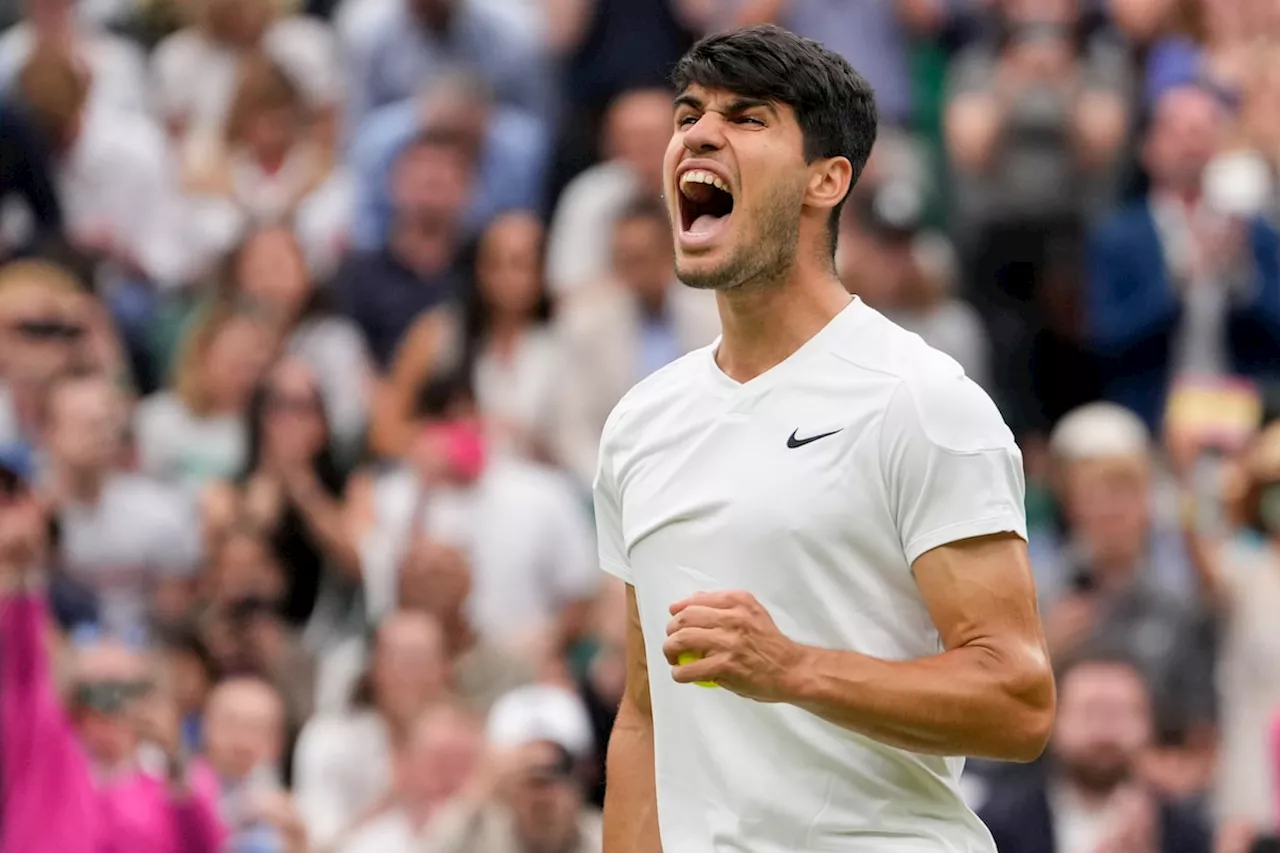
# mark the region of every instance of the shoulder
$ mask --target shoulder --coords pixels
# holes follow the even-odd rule
[[[140,426],[154,426],[179,420],[185,415],[185,408],[173,391],[160,391],[144,397],[138,404],[135,410],[135,422]]]
[[[650,374],[630,389],[615,406],[607,418],[601,436],[602,454],[606,449],[615,450],[622,444],[631,444],[643,440],[646,429],[661,426],[654,423],[654,416],[674,410],[672,404],[698,391],[698,377],[707,367],[706,362],[715,343],[692,351]]]
[[[1153,215],[1149,202],[1141,201],[1129,205],[1104,218],[1091,232],[1091,242],[1098,247],[1106,247],[1129,240],[1134,233],[1140,230],[1148,230],[1153,227]]]
[[[128,502],[135,512],[139,506],[145,506],[148,513],[168,517],[189,506],[188,499],[179,491],[154,479],[140,474],[122,473],[112,478],[110,487],[116,500],[122,503]]]
[[[1013,446],[1013,437],[991,397],[965,373],[961,365],[950,356],[930,346],[918,335],[902,328],[875,311],[864,309],[866,313],[855,334],[848,335],[833,346],[832,355],[867,375],[879,375],[885,381],[881,417],[886,440],[893,440],[904,435],[923,435],[930,443],[954,452],[964,453]]]
[[[557,210],[569,210],[586,204],[601,203],[601,199],[610,199],[615,194],[629,191],[634,184],[634,178],[624,166],[618,163],[606,162],[590,167],[573,178],[566,186],[557,205]]]
[[[204,37],[195,28],[184,28],[162,39],[156,47],[152,56],[152,65],[161,73],[169,73],[188,70],[196,66],[202,61],[209,46]]]

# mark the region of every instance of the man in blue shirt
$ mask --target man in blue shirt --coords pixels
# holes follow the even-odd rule
[[[475,154],[467,138],[449,130],[426,130],[402,151],[391,173],[394,212],[388,237],[378,248],[356,251],[345,259],[334,278],[334,295],[339,309],[357,323],[364,333],[377,364],[384,369],[391,363],[400,340],[416,316],[459,294],[460,284],[455,264],[460,238],[462,216],[475,176]]]
[[[543,199],[545,169],[549,147],[546,125],[538,116],[523,109],[495,103],[489,89],[480,78],[465,74],[450,74],[434,81],[426,93],[374,110],[358,130],[348,158],[357,183],[356,207],[351,241],[357,249],[374,249],[385,241],[393,215],[389,176],[400,152],[427,127],[446,127],[470,137],[477,153],[477,171],[474,189],[462,223],[467,235],[475,237],[487,222],[504,211],[539,209]]]

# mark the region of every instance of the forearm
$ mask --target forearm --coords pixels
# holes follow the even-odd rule
[[[604,828],[603,853],[662,853],[658,829],[652,720],[625,700],[613,728],[608,747],[606,768],[607,784],[604,808]]]
[[[296,496],[299,509],[306,525],[332,560],[351,575],[358,577],[360,572],[360,560],[350,535],[342,505],[325,491],[319,482],[303,485]]]
[[[1054,687],[1047,657],[1041,648],[1012,652],[973,644],[914,661],[886,661],[850,652],[808,648],[788,690],[792,703],[845,728],[890,745],[918,753],[1022,761],[1035,760],[1045,745],[1054,702]]]

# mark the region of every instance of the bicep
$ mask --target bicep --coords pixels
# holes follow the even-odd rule
[[[967,539],[937,547],[921,555],[913,565],[913,573],[922,598],[947,651],[965,647],[984,647],[1001,655],[1012,654],[1039,667],[1047,664],[1047,653],[1041,628],[1034,582],[1025,541],[1015,533],[1000,533]]]
[[[626,688],[623,701],[647,718],[651,715],[650,687],[647,666],[647,655],[634,587],[628,583],[626,590],[627,623],[626,630]]]

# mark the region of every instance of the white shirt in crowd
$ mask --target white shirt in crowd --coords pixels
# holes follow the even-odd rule
[[[164,485],[136,475],[117,473],[107,479],[96,504],[69,503],[59,511],[62,567],[72,579],[96,593],[100,610],[99,619],[104,629],[122,636],[147,623],[146,603],[153,600],[154,585],[163,580],[190,577],[199,569],[200,527],[193,504]]]
[[[388,729],[380,716],[371,709],[339,714],[317,716],[308,721],[300,734],[294,757],[294,800],[313,849],[324,849],[331,845],[388,791],[391,783],[392,755]],[[410,847],[386,848],[407,851]]]
[[[56,174],[68,232],[80,239],[109,239],[116,250],[131,257],[151,280],[162,286],[182,285],[198,274],[209,260],[193,228],[182,198],[177,189],[177,167],[162,130],[146,115],[107,106],[94,106],[86,111],[82,131]]]
[[[147,84],[145,55],[139,45],[127,39],[82,23],[76,35],[79,59],[83,61],[92,79],[90,98],[92,104],[142,113],[148,112],[150,105]],[[16,81],[35,46],[35,32],[29,23],[21,20],[0,34],[0,84],[10,88]]]
[[[715,365],[715,345],[698,350],[645,379],[619,403],[604,430],[595,495],[601,564],[634,588],[647,648],[653,710],[659,822],[664,850],[709,849],[727,844],[748,853],[778,853],[802,848],[906,853],[995,851],[990,834],[961,798],[958,783],[964,759],[914,754],[855,734],[794,706],[751,702],[725,691],[674,683],[662,651],[669,605],[698,591],[740,589],[754,593],[784,633],[802,643],[894,660],[916,659],[941,652],[940,640],[910,570],[921,553],[953,541],[1007,530],[1025,536],[1022,457],[991,399],[951,360],[856,300],[784,362],[745,384],[731,380]]]
[[[599,586],[590,528],[585,512],[568,482],[554,471],[506,455],[494,455],[474,487],[440,489],[427,497],[421,519],[429,535],[464,549],[470,559],[474,583],[468,605],[474,625],[488,641],[504,645],[523,644],[550,624],[564,606],[592,595]],[[362,543],[366,604],[373,622],[394,607],[397,572],[422,495],[416,475],[406,469],[383,474],[374,485],[375,532]]]
[[[557,296],[564,296],[600,279],[610,271],[614,226],[619,213],[636,197],[637,181],[631,169],[623,163],[610,161],[593,166],[571,180],[565,188],[553,214],[548,231],[546,271],[548,283]]]
[[[231,415],[212,417],[196,417],[173,391],[162,391],[150,395],[140,402],[135,411],[134,426],[140,468],[144,473],[193,493],[213,479],[231,480],[239,474],[246,458],[248,444],[247,427],[241,418]]]
[[[553,427],[558,383],[562,380],[560,348],[554,335],[549,328],[535,328],[522,335],[509,358],[501,359],[489,348],[479,353],[474,369],[474,381],[478,403],[485,416],[502,424],[514,426],[525,436],[548,444]]]
[[[213,42],[196,28],[186,28],[168,37],[157,46],[152,58],[152,74],[158,108],[166,121],[187,121],[189,131],[218,132],[230,107],[237,83],[238,53]],[[272,25],[263,37],[263,47],[267,55],[285,71],[314,107],[325,107],[339,102],[342,94],[343,70],[332,31],[322,21],[302,16],[283,18]]]

